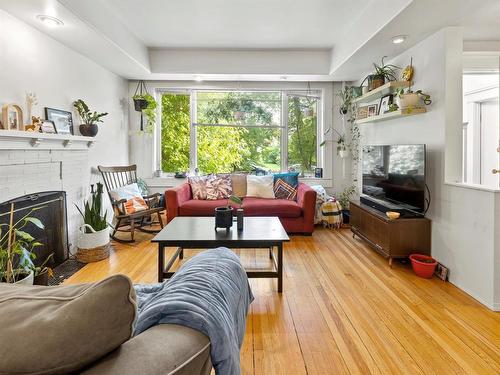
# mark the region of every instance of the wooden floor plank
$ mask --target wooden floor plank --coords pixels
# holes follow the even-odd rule
[[[408,264],[395,263],[391,269],[385,260],[358,239],[353,239],[349,230],[344,229],[336,231],[320,228],[311,237],[295,236],[284,248],[284,294],[276,293],[276,280],[251,279],[250,284],[256,299],[251,306],[247,321],[246,334],[241,352],[242,374],[363,374],[500,374],[500,314],[492,312],[452,285],[436,279],[426,280],[415,277]],[[69,284],[96,281],[117,273],[125,274],[137,283],[156,283],[157,247],[150,242],[151,236],[139,232],[136,244],[114,243],[114,249],[109,259],[86,266],[65,282]],[[269,268],[271,264],[267,250],[245,249],[236,251],[246,268]],[[187,250],[184,261],[174,263],[174,270],[199,251]],[[171,255],[175,249],[166,249],[167,256]]]

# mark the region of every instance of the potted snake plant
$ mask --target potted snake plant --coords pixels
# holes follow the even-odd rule
[[[82,262],[86,263],[106,259],[109,255],[109,250],[107,246],[109,242],[109,227],[107,221],[107,213],[101,215],[102,205],[103,183],[96,183],[96,189],[94,192],[94,185],[91,185],[91,198],[84,203],[83,211],[76,205],[76,207],[84,219],[84,224],[79,227],[80,231],[78,241],[78,246],[77,259]]]

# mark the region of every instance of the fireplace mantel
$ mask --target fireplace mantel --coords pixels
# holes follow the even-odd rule
[[[27,149],[46,149],[84,150],[93,146],[95,142],[95,138],[91,137],[59,134],[50,134],[35,132],[8,130],[0,130],[0,150]]]

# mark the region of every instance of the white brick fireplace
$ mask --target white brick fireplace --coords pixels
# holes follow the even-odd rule
[[[13,131],[0,131],[0,203],[21,196],[38,192],[49,191],[66,191],[67,197],[68,233],[71,253],[76,252],[77,230],[82,220],[73,203],[81,205],[89,190],[90,179],[89,150],[93,143],[93,138],[65,135],[54,135]]]

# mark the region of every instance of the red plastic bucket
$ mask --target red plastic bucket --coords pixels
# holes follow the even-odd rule
[[[432,278],[434,272],[437,265],[437,261],[431,257],[426,255],[418,254],[411,254],[409,258],[410,258],[413,270],[417,276],[424,278]]]

